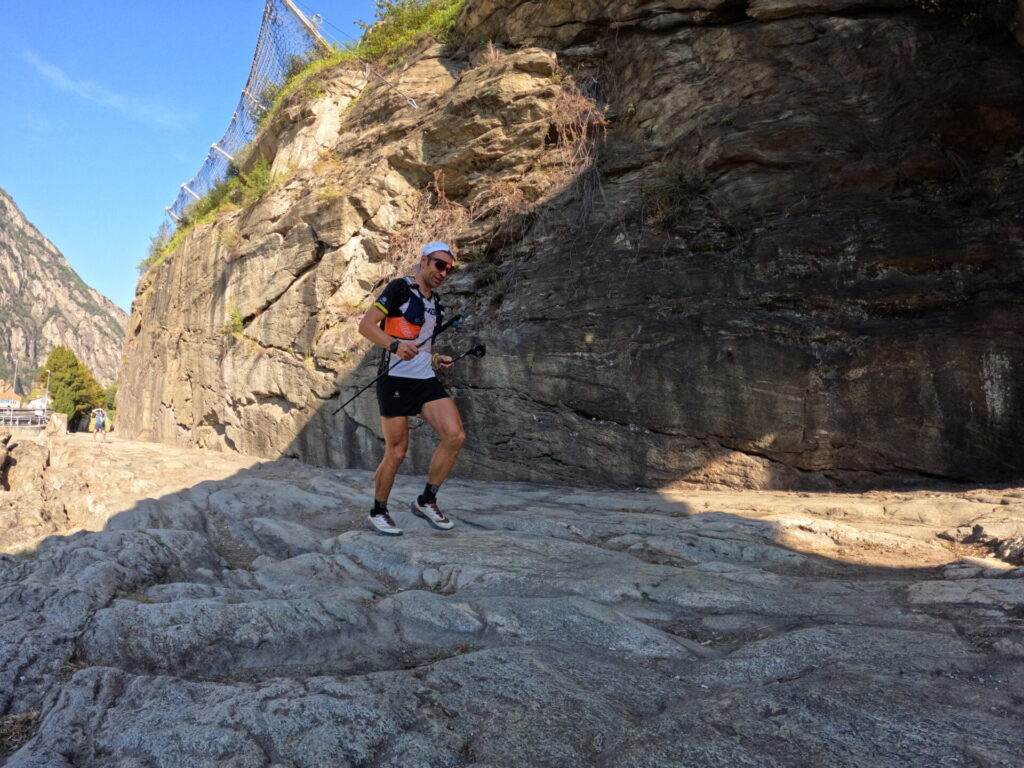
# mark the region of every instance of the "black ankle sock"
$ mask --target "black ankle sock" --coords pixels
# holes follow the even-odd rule
[[[439,489],[440,485],[432,485],[428,482],[425,487],[425,489],[419,500],[422,503],[436,503],[436,495]]]
[[[375,499],[374,504],[373,512],[371,514],[375,515],[386,514],[388,513],[387,501],[382,501]]]

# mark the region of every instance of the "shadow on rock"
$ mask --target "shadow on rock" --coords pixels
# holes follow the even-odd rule
[[[444,485],[444,502],[457,524],[453,532],[437,532],[405,511],[395,514],[406,535],[385,538],[361,529],[374,478],[366,471],[321,469],[290,460],[264,462],[139,443],[92,444],[71,439],[52,449],[46,473],[80,474],[84,487],[105,476],[111,500],[134,484],[142,498],[109,517],[103,530],[48,537],[29,556],[0,556],[0,731],[9,766],[93,766],[142,763],[161,766],[396,765],[560,766],[798,764],[812,759],[836,765],[1010,765],[1024,748],[1019,722],[1024,712],[1024,570],[986,557],[982,545],[953,535],[971,523],[1008,535],[1023,518],[1020,489],[861,495],[693,491],[635,492],[454,480]],[[399,477],[393,497],[396,511],[419,490],[419,478]]]

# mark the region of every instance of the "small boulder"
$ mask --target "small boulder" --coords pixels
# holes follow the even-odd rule
[[[1024,536],[1014,537],[1001,542],[997,550],[998,556],[1009,563],[1024,564]]]
[[[942,574],[944,579],[958,579],[975,578],[982,574],[983,569],[980,566],[973,564],[960,561],[946,566],[943,570]]]
[[[44,484],[43,479],[44,472],[49,463],[49,451],[46,446],[29,440],[24,440],[9,447],[5,467],[5,487],[9,490],[27,490],[42,493]]]
[[[49,437],[63,436],[67,434],[68,418],[66,414],[56,412],[51,415],[48,423],[44,430],[44,434]]]

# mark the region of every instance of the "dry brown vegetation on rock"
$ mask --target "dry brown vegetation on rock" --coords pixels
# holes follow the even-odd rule
[[[420,249],[428,242],[437,240],[451,244],[457,243],[459,236],[472,218],[466,207],[449,200],[444,190],[444,173],[438,170],[433,179],[421,193],[411,218],[390,236],[388,258],[400,272],[409,270],[420,259]]]
[[[32,737],[39,724],[39,711],[17,714],[9,714],[0,719],[0,757],[13,752]]]
[[[502,248],[521,243],[538,219],[552,218],[562,224],[560,200],[575,187],[583,189],[594,182],[590,173],[607,125],[605,110],[583,92],[572,77],[557,69],[550,77],[555,87],[551,110],[551,147],[531,165],[514,177],[502,176],[485,184],[469,201],[469,222],[474,231],[465,234],[476,250],[490,255],[489,261],[502,261]],[[484,55],[484,62],[496,62],[501,56],[497,52]],[[542,222],[540,229],[548,225]]]

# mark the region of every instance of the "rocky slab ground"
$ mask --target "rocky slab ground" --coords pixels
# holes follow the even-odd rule
[[[1020,547],[1024,526],[1024,490],[1016,487],[832,495],[680,489],[658,493],[450,481],[441,498],[458,523],[452,532],[437,532],[403,510],[422,480],[400,477],[392,503],[405,536],[385,539],[361,528],[373,481],[371,474],[122,441],[74,437],[0,447],[7,459],[0,507],[0,623],[0,758],[9,767],[283,766],[1010,766],[1024,755],[1024,580]]]

